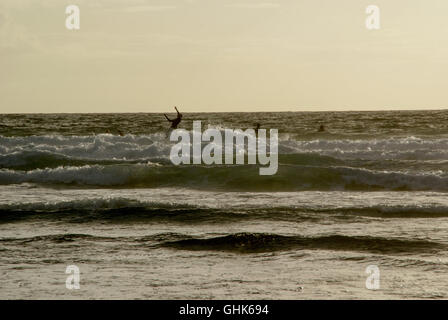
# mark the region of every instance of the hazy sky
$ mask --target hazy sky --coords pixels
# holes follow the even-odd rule
[[[184,111],[247,111],[354,110],[400,108],[432,109],[448,106],[448,1],[441,0],[148,0],[0,0],[0,112],[159,112],[172,111],[172,106],[177,105]],[[80,30],[68,30],[65,26],[65,7],[71,4],[79,5],[81,19]],[[365,8],[371,4],[377,5],[381,11],[381,30],[367,30]]]

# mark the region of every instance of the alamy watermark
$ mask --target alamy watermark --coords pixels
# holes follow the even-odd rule
[[[238,129],[228,129],[220,130],[213,128],[209,128],[202,132],[201,125],[201,121],[193,121],[193,130],[190,132],[184,129],[176,129],[171,132],[170,136],[170,140],[179,142],[171,148],[170,157],[171,162],[175,165],[186,164],[227,164],[244,164],[247,157],[247,164],[259,164],[266,167],[259,167],[259,175],[274,175],[278,169],[278,129],[270,129],[269,143],[267,143],[267,138],[266,129],[246,129],[245,131]],[[203,147],[203,142],[208,143]]]
[[[368,16],[366,19],[365,24],[367,29],[370,30],[379,30],[380,28],[380,9],[378,6],[374,5],[370,5],[366,7],[366,11],[365,11]]]
[[[76,289],[74,290],[80,289],[80,270],[78,266],[74,265],[68,265],[66,269],[65,273],[70,275],[66,278],[66,288],[70,290]]]
[[[76,5],[69,5],[68,7],[67,5],[65,12],[68,16],[67,16],[65,21],[65,25],[68,30],[79,30],[80,28],[80,10],[78,6]]]
[[[370,275],[366,278],[365,286],[366,284],[366,289],[373,290],[379,290],[380,288],[380,270],[378,266],[376,265],[369,265],[368,267],[367,265],[365,272]]]
[[[80,30],[80,11],[79,6],[75,5],[68,5],[65,9],[66,18],[65,25],[68,30]],[[365,13],[368,15],[365,21],[365,25],[368,30],[380,30],[380,8],[376,5],[368,5],[365,10]]]

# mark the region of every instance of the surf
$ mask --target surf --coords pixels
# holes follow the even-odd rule
[[[278,173],[274,176],[259,176],[255,165],[232,165],[212,166],[194,165],[180,166],[139,163],[140,164],[85,165],[80,167],[74,166],[62,166],[54,168],[37,169],[26,171],[6,169],[0,169],[0,185],[7,185],[29,183],[48,185],[91,187],[149,188],[172,187],[179,187],[203,190],[247,191],[280,191],[331,190],[373,191],[385,190],[398,191],[437,191],[444,192],[448,191],[448,175],[441,173],[433,172],[409,173],[372,170],[342,166],[318,166],[283,164],[279,166]]]

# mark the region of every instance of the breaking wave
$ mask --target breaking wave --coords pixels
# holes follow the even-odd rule
[[[238,191],[292,191],[315,190],[364,190],[368,191],[383,190],[412,191],[448,191],[448,178],[446,174],[436,172],[414,173],[379,171],[341,166],[315,166],[293,165],[280,165],[277,174],[270,176],[260,176],[256,165],[231,165],[209,166],[194,165],[178,166],[167,165],[148,164],[85,165],[80,167],[74,166],[40,169],[25,171],[6,169],[0,170],[0,185],[28,183],[104,187],[186,187],[194,189]]]
[[[128,134],[123,136],[108,134],[104,134],[85,136],[70,136],[56,135],[9,137],[0,136],[0,166],[6,166],[16,160],[20,161],[22,157],[29,158],[35,151],[37,157],[45,154],[78,159],[103,160],[137,160],[153,158],[168,158],[171,147],[174,143],[169,141],[166,133],[159,132],[145,135],[138,135]],[[300,136],[294,138],[288,134],[280,135],[278,152],[282,154],[313,153],[344,160],[349,159],[382,160],[388,159],[407,160],[448,160],[448,138],[442,137],[437,138],[431,137],[395,137],[368,139],[337,139],[319,138],[302,140]]]

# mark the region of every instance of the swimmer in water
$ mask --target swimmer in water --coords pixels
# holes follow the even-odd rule
[[[182,119],[182,114],[178,111],[177,107],[174,107],[177,112],[177,116],[176,119],[169,119],[166,114],[164,114],[165,118],[170,122],[171,122],[171,128],[173,129],[177,129],[177,127],[181,121]]]
[[[318,130],[318,132],[324,132],[325,130],[325,128],[323,124],[321,124]]]

